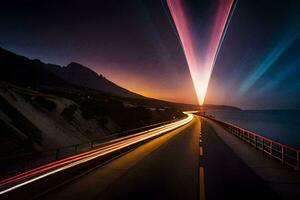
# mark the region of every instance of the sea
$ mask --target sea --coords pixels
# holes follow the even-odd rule
[[[258,134],[279,142],[300,149],[300,110],[244,110],[240,111],[238,110],[214,110],[212,111],[208,111],[205,113],[212,115],[217,119],[231,123]]]

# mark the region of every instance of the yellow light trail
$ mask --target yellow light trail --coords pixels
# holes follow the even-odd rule
[[[3,189],[0,189],[0,195],[4,194],[31,183],[49,176],[62,171],[78,165],[89,161],[117,151],[122,149],[142,142],[146,140],[160,136],[170,131],[178,128],[192,121],[194,116],[191,114],[187,114],[187,117],[181,120],[145,131],[108,142],[107,144],[101,147],[91,150],[87,152],[65,158],[30,170],[9,178],[0,181],[0,185]]]

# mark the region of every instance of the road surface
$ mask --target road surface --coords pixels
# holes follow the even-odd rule
[[[219,138],[207,119],[201,118],[202,125],[203,155],[200,159],[200,167],[203,166],[205,173],[205,183],[206,199],[247,199],[251,200],[256,199],[278,199],[278,195],[273,192],[262,179],[251,170],[224,142],[224,141]]]
[[[92,171],[39,197],[39,199],[130,199],[228,199],[259,199],[262,197],[268,197],[268,199],[276,199],[273,193],[259,177],[247,166],[227,147],[223,141],[219,139],[210,125],[204,121],[200,122],[200,117],[195,117],[191,123],[144,144]]]
[[[275,194],[260,177],[255,174],[217,135],[210,124],[210,122],[199,117],[195,116],[189,123],[167,133],[146,142],[137,147],[132,148],[115,158],[99,165],[88,167],[84,173],[80,172],[76,177],[72,176],[68,176],[63,179],[54,178],[57,188],[50,187],[45,190],[45,185],[40,184],[36,184],[23,191],[22,199],[39,199],[43,200],[72,199],[85,199],[89,200],[108,199],[175,199],[194,200],[198,199],[202,200],[225,199],[277,199]],[[107,146],[102,150],[96,150],[97,155],[104,150],[107,151]],[[142,136],[147,136],[154,133],[148,132]],[[126,144],[134,138],[130,138],[124,143]],[[88,159],[90,159],[92,153],[88,153]],[[47,184],[47,176],[43,182]],[[113,148],[117,148],[114,143]]]

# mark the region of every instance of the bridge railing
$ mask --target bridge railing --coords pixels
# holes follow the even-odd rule
[[[236,125],[216,119],[212,116],[199,113],[197,114],[208,119],[209,119],[217,123],[223,127],[226,130],[237,137],[264,153],[269,155],[270,157],[280,161],[281,163],[289,166],[294,168],[296,170],[300,169],[299,168],[299,162],[300,150],[281,143],[271,139],[252,132],[248,130],[242,128]]]

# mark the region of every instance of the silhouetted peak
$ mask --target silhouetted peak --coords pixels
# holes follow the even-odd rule
[[[66,66],[65,69],[70,72],[83,75],[86,74],[84,75],[97,76],[98,78],[98,74],[92,70],[85,66],[81,64],[74,62],[72,62]]]
[[[87,68],[81,64],[74,62],[72,62],[68,64],[67,67],[80,68]]]
[[[53,64],[46,64],[41,61],[37,59],[31,60],[25,57],[15,54],[0,47],[0,65],[6,70],[2,70],[0,74],[0,80],[2,80],[24,86],[57,85],[66,85],[70,84],[93,89],[112,94],[120,96],[139,98],[143,97],[119,86],[107,79],[102,75],[97,73],[89,68],[81,64],[74,62],[72,62],[66,66],[61,66]]]
[[[41,62],[41,60],[37,59],[33,59],[32,62],[36,64],[43,64],[45,63]]]

